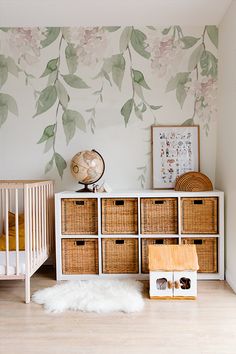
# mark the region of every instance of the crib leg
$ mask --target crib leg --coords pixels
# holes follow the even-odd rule
[[[25,302],[26,304],[30,303],[30,277],[27,276],[25,279]]]

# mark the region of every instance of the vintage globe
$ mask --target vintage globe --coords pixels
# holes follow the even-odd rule
[[[78,153],[72,158],[71,165],[71,172],[73,176],[80,184],[84,184],[85,188],[79,191],[91,191],[87,187],[87,185],[96,183],[102,176],[104,172],[105,168],[105,164],[103,159],[101,155],[97,151],[93,150],[90,151],[86,150]]]

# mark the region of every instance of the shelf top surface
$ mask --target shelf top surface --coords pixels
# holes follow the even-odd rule
[[[89,192],[63,191],[55,194],[61,198],[65,197],[70,198],[90,198],[97,197],[101,198],[112,197],[128,197],[132,196],[137,197],[169,197],[188,196],[195,197],[214,196],[218,196],[223,195],[223,192],[218,190],[209,191],[201,192],[190,192],[176,191],[172,189],[166,190],[117,190],[110,192],[95,192],[97,193]]]

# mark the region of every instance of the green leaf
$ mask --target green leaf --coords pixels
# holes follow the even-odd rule
[[[9,72],[13,75],[17,77],[18,77],[18,72],[19,74],[20,69],[15,63],[15,62],[11,57],[7,57],[6,61],[7,63],[8,72]]]
[[[136,104],[134,102],[134,108],[135,114],[138,119],[143,120],[143,118],[142,111],[138,108]]]
[[[180,125],[185,126],[190,126],[194,124],[194,122],[192,118],[186,120]]]
[[[117,54],[119,55],[113,55],[112,58],[112,76],[113,80],[118,87],[120,90],[121,88],[121,87],[124,75],[125,67],[125,60],[122,54]]]
[[[50,125],[45,128],[42,135],[40,139],[37,143],[38,144],[40,144],[44,142],[45,141],[46,141],[51,138],[54,137],[55,131],[55,124],[51,125]]]
[[[153,26],[147,26],[148,29],[155,31],[157,29]]]
[[[120,26],[107,26],[103,28],[109,32],[114,32],[120,29]]]
[[[0,27],[0,30],[4,32],[8,32],[10,29],[10,27]]]
[[[0,102],[0,129],[1,127],[7,119],[8,113],[8,106],[5,104],[1,104]]]
[[[130,99],[125,103],[121,109],[121,113],[124,118],[125,124],[126,127],[130,118],[131,113],[133,108],[134,102],[133,98]]]
[[[2,55],[0,55],[0,88],[4,85],[7,80],[8,76],[8,68],[6,58]]]
[[[201,57],[204,50],[204,48],[203,44],[200,44],[199,46],[195,48],[191,55],[189,59],[188,69],[190,72],[195,69],[195,68],[199,62]]]
[[[44,150],[44,153],[47,153],[53,146],[54,141],[54,137],[50,137],[47,141],[46,139]]]
[[[37,102],[37,109],[36,114],[32,117],[35,117],[45,112],[49,109],[55,104],[57,97],[57,92],[55,86],[48,86],[41,92]]]
[[[198,38],[190,36],[185,36],[181,38],[181,42],[182,41],[184,45],[183,49],[188,49],[192,47],[199,41],[200,37]]]
[[[133,28],[131,26],[125,27],[121,35],[119,44],[120,48],[120,52],[122,52],[123,54],[124,50],[125,52],[128,46],[130,41],[131,35]]]
[[[133,74],[133,78],[134,82],[138,84],[147,89],[151,89],[150,88],[147,84],[144,78],[144,77],[143,73],[137,70],[132,69],[134,70],[132,70]]]
[[[177,100],[179,103],[182,109],[185,100],[187,96],[184,86],[184,85],[179,84],[177,87],[176,92],[176,96]]]
[[[200,61],[200,65],[202,70],[201,75],[204,76],[209,76],[209,75],[216,79],[217,77],[217,69],[218,71],[217,65],[217,59],[212,53],[208,51],[204,51],[202,54]]]
[[[60,58],[54,58],[56,59],[52,59],[48,62],[46,67],[42,75],[40,76],[43,77],[44,77],[48,75],[57,70],[58,60]]]
[[[218,47],[218,30],[217,26],[213,25],[208,25],[210,26],[206,26],[206,30],[209,37],[211,41],[217,49]]]
[[[59,35],[60,31],[60,27],[47,27],[46,34],[46,38],[41,41],[41,45],[43,48],[48,46],[56,40]]]
[[[63,78],[68,85],[74,88],[83,89],[89,88],[89,87],[81,78],[76,75],[72,74],[67,74],[69,75],[63,75]]]
[[[49,74],[48,79],[48,81],[47,86],[54,85],[56,80],[57,80],[58,73],[57,71],[53,71],[53,72]]]
[[[111,56],[110,58],[108,58],[104,59],[103,68],[102,66],[102,71],[104,71],[108,73],[110,73],[112,69],[113,61],[111,60],[113,60]]]
[[[65,54],[68,68],[70,74],[74,74],[76,72],[78,64],[78,59],[76,50],[72,44],[68,44],[65,50]]]
[[[170,27],[166,28],[163,29],[162,32],[163,35],[167,35],[171,29],[171,25]]]
[[[166,88],[166,92],[168,92],[176,89],[178,85],[184,85],[189,81],[189,77],[190,73],[188,72],[179,72],[181,73],[177,73],[175,77],[171,77],[168,83]]]
[[[48,162],[45,168],[45,174],[46,174],[52,169],[54,160],[54,154],[52,158],[52,159]]]
[[[56,153],[54,154],[56,166],[59,174],[61,178],[63,177],[63,173],[66,167],[67,167],[67,163],[66,162],[60,154]]]
[[[142,106],[141,112],[144,113],[147,109],[147,105],[146,107],[145,103],[143,103]]]
[[[58,80],[57,79],[55,85],[56,89],[58,98],[61,104],[64,108],[67,108],[69,100],[69,97],[65,88],[63,84]]]
[[[85,121],[83,117],[78,111],[70,110],[65,110],[62,117],[64,131],[66,138],[67,144],[69,143],[72,138],[73,138],[75,133],[76,127],[85,132],[86,132],[86,125]]]
[[[153,110],[157,110],[163,107],[161,106],[150,105],[150,108]]]
[[[139,54],[145,58],[149,59],[150,57],[150,53],[147,51],[146,50],[147,46],[145,42],[146,38],[147,38],[145,34],[139,30],[135,29],[133,29],[131,35],[131,43],[133,47],[134,50]]]
[[[18,109],[17,104],[15,100],[12,96],[8,95],[9,94],[0,93],[0,103],[1,105],[5,105],[7,106],[9,111],[13,114],[17,116],[18,116]]]

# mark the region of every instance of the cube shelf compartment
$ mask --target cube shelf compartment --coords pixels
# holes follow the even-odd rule
[[[56,222],[56,240],[57,280],[82,279],[88,279],[92,277],[110,277],[144,279],[148,279],[148,245],[153,244],[177,244],[188,243],[196,245],[200,268],[198,274],[198,279],[224,279],[224,193],[219,191],[201,192],[182,192],[171,190],[162,191],[149,190],[133,192],[126,191],[117,193],[87,193],[65,192],[57,193],[55,206]]]

